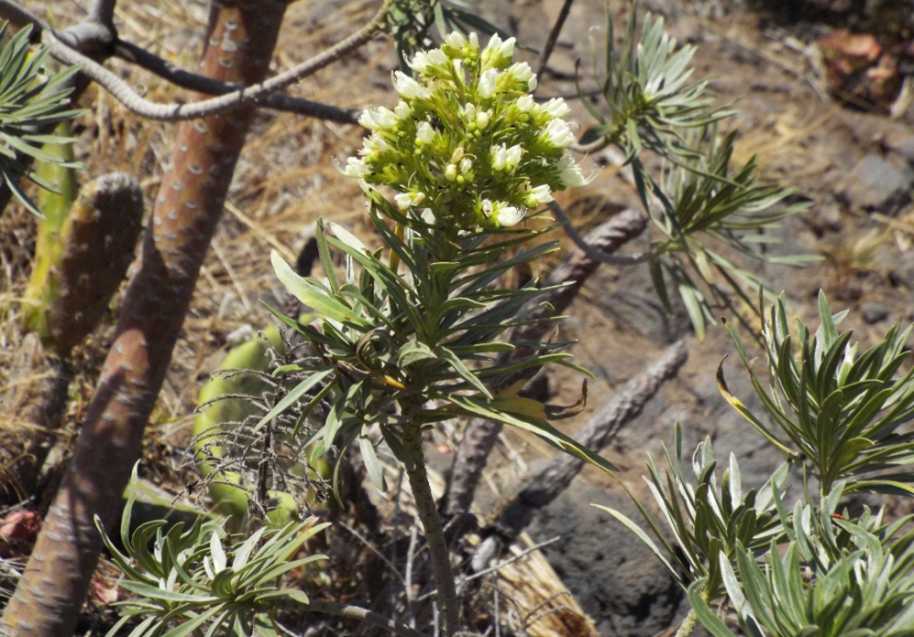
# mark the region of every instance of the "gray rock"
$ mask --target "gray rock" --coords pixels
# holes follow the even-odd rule
[[[905,158],[909,163],[914,164],[914,134],[903,137],[899,139],[888,142],[889,146],[896,152]]]
[[[889,315],[890,311],[886,306],[880,303],[872,302],[868,302],[861,305],[862,316],[865,322],[871,325],[885,320]]]
[[[572,488],[541,512],[529,529],[535,539],[541,541],[557,536],[562,538],[544,549],[547,558],[559,576],[589,615],[595,620],[599,633],[608,637],[652,637],[673,624],[683,598],[682,592],[656,557],[630,532],[604,512],[589,504],[595,502],[616,508],[637,522],[643,522],[627,495],[592,486],[579,479]]]
[[[911,200],[911,187],[914,182],[914,174],[909,167],[898,165],[876,154],[871,153],[862,158],[847,177],[845,193],[852,207],[874,210],[879,209],[882,213],[890,214]]]

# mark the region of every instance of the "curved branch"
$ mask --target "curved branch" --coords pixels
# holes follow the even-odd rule
[[[113,22],[116,0],[94,0],[89,10],[89,21],[95,22],[113,30]]]
[[[132,63],[157,76],[179,87],[213,95],[222,95],[243,90],[242,86],[223,82],[180,68],[155,54],[133,43],[119,39],[114,46],[114,55],[127,62]],[[357,112],[353,109],[346,109],[323,103],[278,93],[267,95],[257,101],[259,106],[285,112],[290,112],[344,124],[357,124]]]
[[[115,74],[93,60],[69,47],[52,30],[45,30],[43,42],[54,56],[67,63],[79,66],[82,72],[104,88],[127,108],[138,115],[153,120],[173,122],[220,114],[250,103],[259,103],[268,95],[276,92],[326,67],[353,50],[366,43],[383,24],[392,0],[385,0],[374,17],[363,27],[331,48],[292,68],[261,83],[239,89],[220,96],[187,104],[175,103],[159,103],[144,99]]]
[[[645,262],[650,258],[650,253],[641,253],[630,256],[626,255],[620,256],[607,253],[594,247],[584,240],[574,227],[570,219],[561,207],[554,201],[549,203],[550,210],[571,240],[591,259],[597,262],[613,265],[629,266]]]
[[[45,25],[36,15],[15,3],[8,0],[0,0],[0,18],[7,21],[16,28],[20,28],[31,25],[35,30],[32,34],[33,39],[39,37],[40,31]]]
[[[556,44],[561,31],[567,19],[574,0],[565,0],[556,20],[549,34],[537,66],[536,73],[538,76],[543,74]]]

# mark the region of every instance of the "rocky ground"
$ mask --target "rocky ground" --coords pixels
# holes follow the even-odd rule
[[[671,34],[698,47],[696,75],[709,80],[720,99],[740,112],[730,125],[739,131],[738,156],[759,155],[764,175],[793,187],[812,202],[808,212],[785,223],[778,250],[786,254],[817,254],[823,261],[805,268],[766,266],[758,271],[776,290],[783,290],[797,315],[810,322],[816,317],[815,300],[819,288],[826,290],[835,309],[850,309],[849,323],[862,343],[870,342],[896,322],[914,321],[914,257],[910,242],[914,228],[914,108],[892,119],[873,105],[863,111],[833,98],[819,39],[837,29],[814,10],[798,21],[774,8],[770,14],[730,3],[658,1],[641,3],[666,16]],[[628,499],[594,472],[582,474],[565,496],[541,512],[534,525],[539,539],[560,535],[563,539],[545,549],[552,565],[596,621],[601,635],[627,637],[661,635],[684,610],[681,594],[653,556],[621,527],[588,503],[605,503],[638,517]],[[781,460],[718,395],[714,374],[723,357],[734,350],[725,331],[718,326],[701,342],[691,337],[689,364],[605,451],[628,467],[631,478],[643,473],[644,454],[659,455],[676,422],[683,424],[687,448],[710,435],[720,459],[734,451],[742,467],[744,484],[759,485]],[[591,404],[598,405],[619,385],[659,356],[663,346],[689,330],[684,315],[666,316],[659,308],[646,270],[637,268],[618,270],[607,269],[586,285],[584,294],[571,309],[570,329],[580,340],[575,354],[600,377],[591,389]],[[574,6],[553,66],[570,73],[575,55],[587,58],[589,40],[603,24],[602,2],[577,2]],[[561,2],[527,3],[517,27],[522,35],[540,33]],[[590,190],[616,203],[627,206],[633,197],[623,181],[603,173]],[[731,388],[752,408],[757,406],[742,368],[732,358],[724,365]],[[552,387],[571,396],[578,386],[556,377]],[[627,3],[613,2],[614,11]]]

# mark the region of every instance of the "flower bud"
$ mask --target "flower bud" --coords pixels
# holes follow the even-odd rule
[[[426,99],[430,94],[430,90],[426,87],[418,83],[416,80],[400,71],[395,71],[393,77],[394,88],[401,97],[405,99]]]
[[[395,127],[398,121],[396,114],[388,108],[382,106],[370,108],[364,111],[359,119],[359,124],[366,128],[373,130],[383,130]]]
[[[408,192],[404,193],[398,193],[393,199],[400,210],[405,210],[411,207],[421,205],[425,199],[425,194],[421,192]]]
[[[496,68],[500,68],[509,62],[513,56],[516,39],[513,37],[503,41],[498,34],[493,34],[481,56],[482,69]]]
[[[531,208],[536,208],[552,201],[553,199],[550,188],[547,184],[541,184],[529,190],[525,199],[526,205]]]
[[[432,126],[427,121],[423,121],[418,124],[416,135],[416,141],[417,145],[427,146],[432,144],[435,138],[435,132]]]
[[[552,98],[542,105],[543,111],[553,118],[562,118],[568,115],[570,111],[570,109],[564,99],[560,98]]]
[[[551,119],[543,134],[546,142],[550,145],[557,148],[565,148],[571,145],[575,142],[575,138],[567,122],[560,119]]]
[[[497,83],[499,76],[499,72],[494,69],[490,69],[483,72],[480,76],[478,86],[479,95],[484,99],[490,99],[495,96]]]
[[[582,186],[588,184],[592,178],[585,178],[579,167],[571,156],[567,152],[559,159],[558,166],[561,183],[568,187]]]

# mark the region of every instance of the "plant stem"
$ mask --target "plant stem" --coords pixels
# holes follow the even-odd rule
[[[445,619],[443,635],[450,637],[458,630],[458,615],[459,611],[455,586],[441,520],[429,485],[422,446],[421,432],[418,426],[408,425],[398,441],[391,447],[405,467],[415,502],[417,513],[422,522],[428,545],[437,586],[438,597],[443,602]]]
[[[696,627],[697,619],[697,615],[693,607],[689,612],[676,632],[674,637],[690,637]]]

